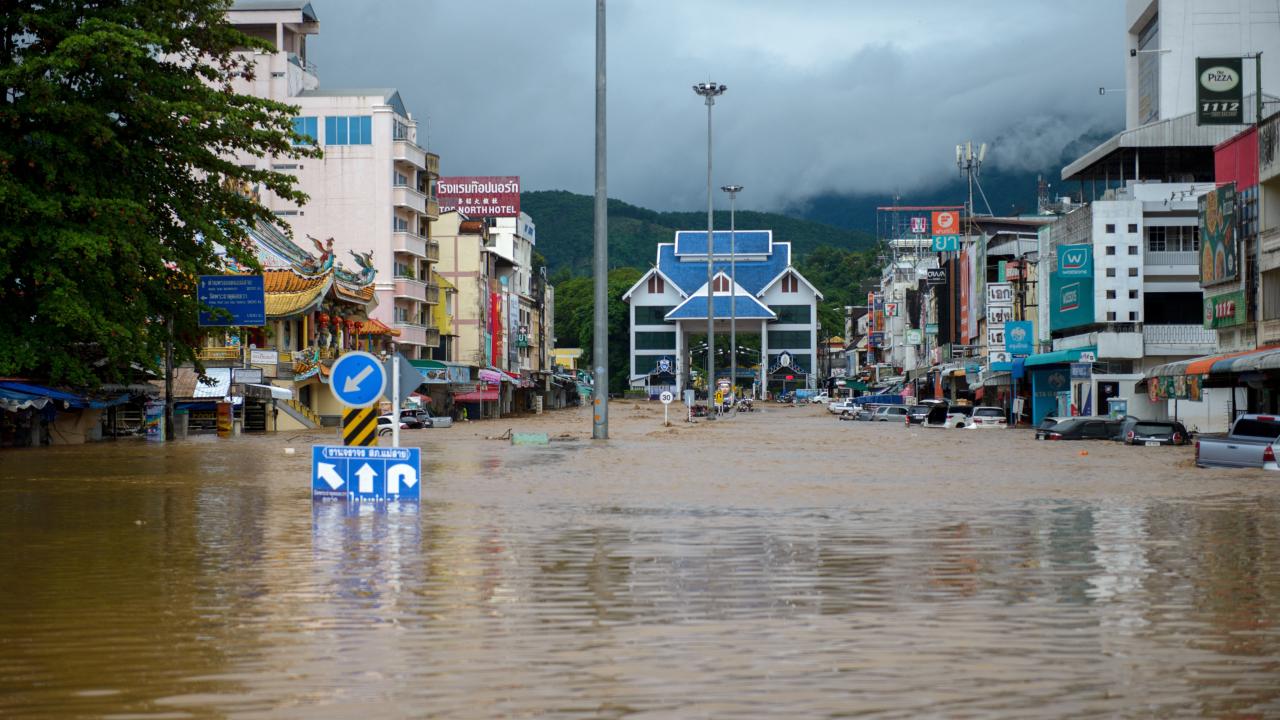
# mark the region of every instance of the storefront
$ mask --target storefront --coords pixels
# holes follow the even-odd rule
[[[1151,402],[1172,402],[1176,415],[1180,403],[1215,404],[1223,406],[1213,413],[1230,419],[1247,412],[1280,413],[1280,346],[1270,346],[1253,350],[1205,356],[1158,366],[1149,370],[1135,389],[1147,395]],[[1206,429],[1202,431],[1217,431],[1225,428]]]
[[[1031,378],[1032,394],[1031,425],[1038,425],[1045,417],[1081,414],[1086,407],[1092,405],[1092,388],[1086,389],[1087,378],[1072,377],[1072,365],[1092,364],[1091,358],[1096,356],[1096,347],[1091,346],[1029,355],[1023,364],[1026,374]],[[1082,363],[1082,354],[1086,361]]]

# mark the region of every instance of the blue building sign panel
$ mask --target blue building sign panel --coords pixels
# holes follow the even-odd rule
[[[1007,321],[1005,325],[1005,332],[1006,350],[1011,356],[1030,355],[1034,352],[1034,333],[1032,321]]]
[[[1058,247],[1058,267],[1050,279],[1051,312],[1050,317],[1050,330],[1059,330],[1094,324],[1094,284],[1092,254],[1092,246],[1087,244],[1077,245],[1066,245]]]
[[[198,278],[197,298],[200,304],[212,309],[199,311],[198,325],[206,327],[261,326],[266,325],[264,277],[260,275],[205,275]]]

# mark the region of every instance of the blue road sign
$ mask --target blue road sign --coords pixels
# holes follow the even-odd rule
[[[205,275],[198,278],[198,302],[215,310],[199,312],[198,325],[218,327],[233,326],[262,326],[266,324],[264,278],[260,275]]]
[[[383,395],[387,382],[387,376],[380,361],[370,353],[355,351],[340,356],[331,368],[330,379],[330,389],[334,397],[341,403],[353,408],[363,408],[375,404]]]
[[[420,501],[420,448],[393,448],[346,446],[313,446],[313,458],[311,484],[314,499],[344,499],[360,501]]]

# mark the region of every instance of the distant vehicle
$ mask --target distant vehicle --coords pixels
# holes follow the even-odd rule
[[[1133,416],[1127,415],[1117,420],[1109,416],[1049,416],[1042,419],[1035,432],[1035,440],[1047,439],[1048,432],[1059,423],[1069,420],[1111,420],[1116,422],[1113,439],[1118,440],[1122,439],[1124,428],[1124,423],[1138,420]]]
[[[447,428],[452,427],[453,419],[448,416],[433,416],[427,411],[419,411],[425,428]]]
[[[932,408],[932,404],[917,404],[909,408],[904,420],[906,426],[923,424]]]
[[[974,410],[973,406],[961,405],[949,405],[944,403],[933,405],[923,424],[924,427],[947,428],[962,428],[970,424],[970,418]]]
[[[1120,425],[1122,421],[1105,418],[1094,418],[1075,417],[1062,420],[1046,430],[1044,440],[1075,440],[1112,439]]]
[[[1195,441],[1196,453],[1196,466],[1201,467],[1224,467],[1261,468],[1269,470],[1280,470],[1276,457],[1275,445],[1280,435],[1280,417],[1260,414],[1246,414],[1238,417],[1227,435],[1199,435]]]
[[[831,402],[831,398],[827,392],[823,391],[810,397],[809,400],[810,403],[821,403],[823,404]]]
[[[895,422],[902,421],[908,414],[908,407],[899,405],[885,405],[877,408],[871,418],[872,422]]]
[[[775,396],[775,401],[779,403],[790,403],[794,402],[794,393],[782,392]]]
[[[833,414],[839,415],[845,412],[854,411],[856,407],[854,403],[851,399],[847,399],[843,400],[839,400],[828,404],[827,407],[828,411]]]
[[[393,425],[394,420],[391,414],[388,414],[377,417],[378,436],[388,436],[393,434]],[[399,424],[400,429],[409,429],[407,423],[401,421]]]
[[[401,421],[407,429],[420,429],[425,427],[424,416],[426,411],[407,409],[402,409],[400,412]]]
[[[1154,421],[1134,419],[1123,421],[1119,432],[1121,441],[1127,445],[1153,446],[1172,445],[1185,445],[1191,442],[1187,430],[1180,422],[1172,421]]]
[[[970,423],[966,427],[970,429],[1007,429],[1007,420],[1004,408],[989,406],[981,406],[973,409]]]

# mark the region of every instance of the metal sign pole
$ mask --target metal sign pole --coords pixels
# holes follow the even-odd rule
[[[392,447],[400,447],[400,410],[399,387],[399,354],[396,349],[394,342],[392,345],[391,365],[392,385]]]

